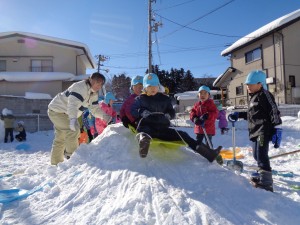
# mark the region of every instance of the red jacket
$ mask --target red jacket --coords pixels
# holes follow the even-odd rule
[[[116,122],[117,116],[116,111],[110,106],[103,101],[102,100],[99,104],[100,109],[106,114],[109,115],[112,121]],[[98,133],[100,135],[107,126],[108,125],[106,121],[100,118],[96,118],[95,121],[95,126]]]
[[[218,110],[213,100],[211,99],[209,99],[203,102],[199,101],[200,102],[195,103],[190,113],[190,118],[193,122],[195,117],[199,117],[206,113],[208,113],[208,118],[205,122],[205,124],[204,126],[206,130],[207,134],[211,135],[215,135],[215,122],[218,116]],[[202,127],[198,125],[195,125],[194,130],[195,133],[198,134],[204,134]]]
[[[134,123],[135,122],[135,118],[132,116],[131,111],[131,107],[135,100],[135,97],[139,96],[135,94],[131,94],[125,101],[122,106],[120,110],[120,114],[121,120],[123,117],[127,117],[130,121],[130,122]]]

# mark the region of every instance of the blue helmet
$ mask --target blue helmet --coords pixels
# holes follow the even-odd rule
[[[104,101],[106,104],[109,104],[111,99],[112,100],[114,101],[117,100],[114,95],[110,92],[107,92],[105,96]]]
[[[204,85],[200,87],[198,91],[199,92],[203,90],[209,93],[210,95],[210,88]]]
[[[261,83],[264,89],[267,89],[266,82],[266,75],[263,71],[257,70],[253,70],[255,71],[252,71],[248,74],[246,79],[245,84],[256,84]]]
[[[143,77],[141,76],[137,76],[139,75],[135,76],[136,77],[132,78],[131,82],[131,86],[133,86],[139,84],[143,84]]]
[[[159,83],[159,79],[157,75],[153,73],[148,73],[150,74],[146,74],[143,79],[143,87],[146,88],[149,86],[159,86],[160,82]]]
[[[217,108],[219,111],[223,110],[223,105],[221,104],[220,103],[217,107]]]

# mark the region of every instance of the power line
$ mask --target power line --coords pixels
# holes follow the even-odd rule
[[[156,11],[159,11],[168,9],[180,6],[194,1],[196,0],[191,0],[186,2],[185,2],[175,5],[163,8],[159,9],[154,10]]]
[[[209,32],[203,31],[189,27],[187,26],[205,17],[222,8],[236,0],[232,0],[218,7],[203,15],[186,24],[187,25],[183,25],[171,20],[156,13],[154,14],[158,16],[159,16],[164,19],[177,25],[181,27],[167,34],[160,38],[161,39],[162,39],[169,36],[182,29],[185,28],[199,32],[212,35],[227,37],[241,37],[243,36],[228,35],[220,34]]]

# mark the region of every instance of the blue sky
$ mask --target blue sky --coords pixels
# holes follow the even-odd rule
[[[66,39],[81,42],[88,46],[93,55],[101,54],[110,58],[100,68],[111,70],[108,74],[102,72],[108,76],[125,72],[128,76],[143,75],[148,65],[148,0],[53,0],[49,1],[41,0],[0,0],[0,32],[15,31],[29,32]],[[264,25],[280,17],[300,8],[300,1],[291,0],[158,0],[153,5],[156,21],[164,24],[152,36],[153,42],[153,64],[159,65],[160,69],[183,68],[192,72],[195,77],[209,76],[216,77],[225,71],[230,64],[228,60],[220,54],[227,46]],[[90,70],[86,73],[94,72],[96,70]]]

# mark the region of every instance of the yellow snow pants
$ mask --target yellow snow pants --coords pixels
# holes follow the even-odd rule
[[[80,132],[79,125],[75,126],[76,127],[76,131],[72,131],[69,127],[69,118],[67,114],[63,113],[58,113],[51,110],[48,110],[48,115],[50,119],[54,125],[54,132],[55,136],[53,141],[51,153],[51,163],[52,165],[56,165],[60,162],[64,162],[64,151],[66,151],[66,156],[71,156],[77,148],[78,148],[79,144],[78,138],[80,137]]]

